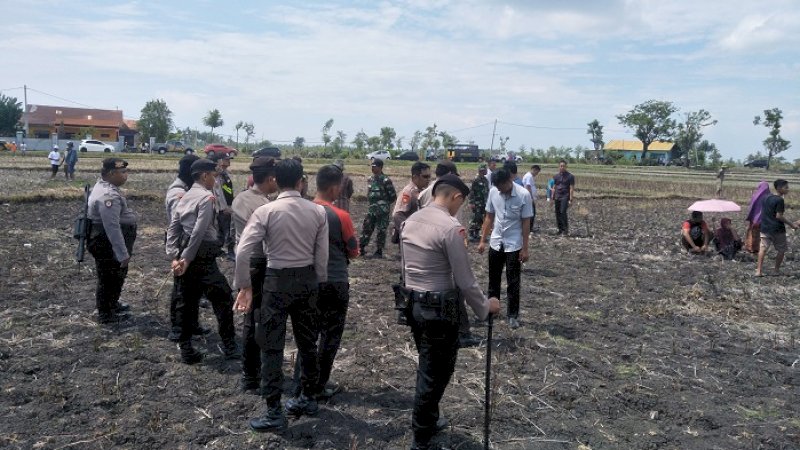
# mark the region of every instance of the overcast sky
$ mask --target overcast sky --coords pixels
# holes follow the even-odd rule
[[[726,157],[740,158],[761,148],[768,129],[752,125],[753,116],[768,108],[781,107],[785,117],[782,135],[794,144],[783,156],[792,161],[800,148],[800,2],[793,0],[706,0],[454,1],[224,1],[0,1],[6,25],[0,39],[4,70],[0,71],[0,90],[22,99],[21,85],[92,107],[122,109],[127,118],[137,118],[146,101],[162,97],[173,112],[176,126],[202,128],[202,119],[209,109],[219,108],[226,124],[219,132],[232,134],[237,120],[254,122],[257,137],[280,142],[304,136],[308,142],[320,141],[322,124],[328,119],[351,140],[360,129],[371,135],[388,125],[407,138],[433,123],[461,139],[489,148],[494,120],[499,120],[497,135],[510,137],[508,148],[590,145],[585,124],[596,118],[606,127],[606,140],[632,137],[614,117],[649,99],[673,101],[682,113],[706,108],[720,122],[705,133]],[[30,90],[28,103],[80,106]]]

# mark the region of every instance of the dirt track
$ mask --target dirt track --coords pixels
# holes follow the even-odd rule
[[[798,317],[798,266],[791,253],[783,275],[754,279],[752,262],[686,257],[674,241],[686,201],[605,200],[578,201],[571,213],[573,237],[558,239],[548,234],[553,227],[552,212],[540,203],[541,232],[532,238],[532,260],[523,271],[522,328],[513,332],[501,321],[496,326],[493,440],[497,449],[559,448],[582,449],[800,449],[800,355]],[[400,449],[408,447],[416,356],[408,330],[393,324],[389,286],[397,276],[396,250],[390,247],[387,259],[356,261],[351,266],[351,306],[342,348],[332,377],[345,388],[316,417],[296,420],[284,436],[253,434],[246,421],[263,411],[261,399],[237,392],[239,364],[223,360],[215,333],[198,345],[210,354],[198,367],[180,364],[176,347],[165,339],[170,282],[159,292],[167,266],[161,244],[163,204],[143,199],[132,204],[143,217],[123,301],[133,304],[134,319],[122,326],[97,326],[93,315],[94,267],[90,255],[79,273],[72,259],[75,242],[70,237],[76,202],[17,203],[0,206],[0,297],[0,447],[25,449],[176,448]],[[484,349],[461,349],[454,378],[441,405],[452,426],[442,437],[461,450],[481,448]],[[486,280],[485,258],[473,252],[472,266]],[[364,205],[356,204],[355,221],[359,230]],[[202,310],[204,324],[214,325],[212,314]],[[286,355],[287,374],[293,351],[289,342]]]

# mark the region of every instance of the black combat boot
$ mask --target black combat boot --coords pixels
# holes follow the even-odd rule
[[[191,365],[200,362],[203,358],[203,354],[194,349],[190,341],[179,343],[180,354],[182,362],[186,364]]]
[[[103,313],[98,313],[98,323],[103,324],[114,324],[128,319],[129,315],[126,313],[105,312]]]
[[[475,336],[470,333],[461,333],[458,340],[459,348],[463,348],[476,347],[480,345],[482,341],[481,339]]]
[[[115,306],[112,307],[112,311],[116,313],[120,313],[129,311],[130,309],[130,305],[126,303],[117,302]]]
[[[245,374],[243,374],[239,382],[239,387],[242,392],[257,395],[260,393],[260,377],[257,376],[255,377]]]
[[[226,359],[241,359],[241,350],[234,336],[230,338],[227,338],[222,340],[222,350],[224,355]]]
[[[316,415],[318,413],[319,409],[316,399],[305,395],[304,393],[298,396],[288,400],[285,405],[286,411],[290,415],[299,417],[303,415],[312,416]]]
[[[198,324],[192,332],[193,336],[205,336],[211,333],[211,330]],[[180,327],[174,327],[170,332],[168,336],[168,340],[175,342],[180,342],[180,337],[181,331]]]
[[[286,429],[288,422],[280,403],[279,402],[275,404],[269,405],[265,414],[259,417],[250,420],[249,424],[252,429],[257,432],[268,432],[281,431]]]

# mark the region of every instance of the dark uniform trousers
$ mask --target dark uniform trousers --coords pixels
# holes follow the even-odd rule
[[[500,298],[502,274],[504,267],[506,271],[508,307],[507,312],[508,317],[518,318],[520,305],[520,287],[521,265],[519,258],[520,251],[509,252],[505,252],[501,244],[500,250],[489,249],[488,257],[489,267],[489,279],[487,297],[493,297]]]
[[[256,339],[256,321],[255,323],[256,312],[261,307],[263,295],[262,292],[263,286],[263,282],[266,272],[267,261],[265,257],[252,257],[250,261],[250,274],[252,290],[252,306],[251,311],[245,314],[243,329],[243,348],[242,369],[244,378],[248,381],[256,381],[260,379],[261,373],[261,351]]]
[[[101,225],[93,224],[86,247],[95,259],[97,277],[96,296],[96,306],[99,316],[109,316],[118,305],[122,290],[128,271],[128,267],[121,267],[120,263],[115,259],[112,246]],[[136,225],[120,225],[128,252],[132,254],[133,245],[136,238]]]
[[[565,198],[561,199],[555,198],[554,201],[554,205],[558,231],[562,233],[568,233],[568,215],[567,211],[569,206],[569,199]]]
[[[349,304],[349,282],[327,282],[319,284],[319,292],[317,306],[317,345],[319,372],[318,381],[318,391],[322,391],[329,380],[335,358],[339,349],[346,322],[346,317]],[[295,386],[295,395],[300,394],[300,375],[303,369],[303,360],[300,356],[296,361],[294,376]]]
[[[418,364],[415,397],[412,418],[412,427],[416,443],[428,443],[436,432],[436,423],[439,418],[439,404],[454,371],[458,349],[459,319],[451,320],[431,319],[419,304],[414,303],[412,307],[412,317],[411,326],[418,354]]]
[[[229,253],[234,251],[235,247],[235,239],[234,235],[231,231],[232,215],[220,213],[217,215],[218,231],[218,239],[222,245],[226,248]]]
[[[199,257],[192,261],[183,275],[175,278],[173,289],[176,304],[175,313],[176,320],[181,327],[180,342],[186,342],[190,341],[198,320],[199,300],[204,294],[211,304],[218,323],[218,330],[220,337],[224,340],[235,338],[232,307],[233,305],[232,290],[224,276],[218,268],[215,255],[209,257]]]
[[[282,394],[283,374],[282,370],[287,318],[291,317],[294,336],[300,358],[304,361],[300,381],[303,393],[308,396],[315,396],[318,392],[318,380],[319,374],[316,341],[316,307],[318,292],[318,283],[313,265],[308,267],[279,269],[267,268],[263,284],[261,309],[256,310],[256,340],[261,348],[262,368],[261,379],[262,394],[269,407],[278,406]]]

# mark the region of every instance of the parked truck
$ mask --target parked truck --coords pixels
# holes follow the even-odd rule
[[[195,153],[191,147],[186,146],[182,141],[174,140],[169,140],[164,143],[155,143],[151,150],[152,152],[156,152],[160,154],[164,154],[168,152],[178,152],[183,153],[187,155]]]
[[[480,150],[477,145],[467,144],[456,144],[448,147],[446,150],[446,157],[455,162],[467,161],[476,162],[480,161],[482,159]]]

